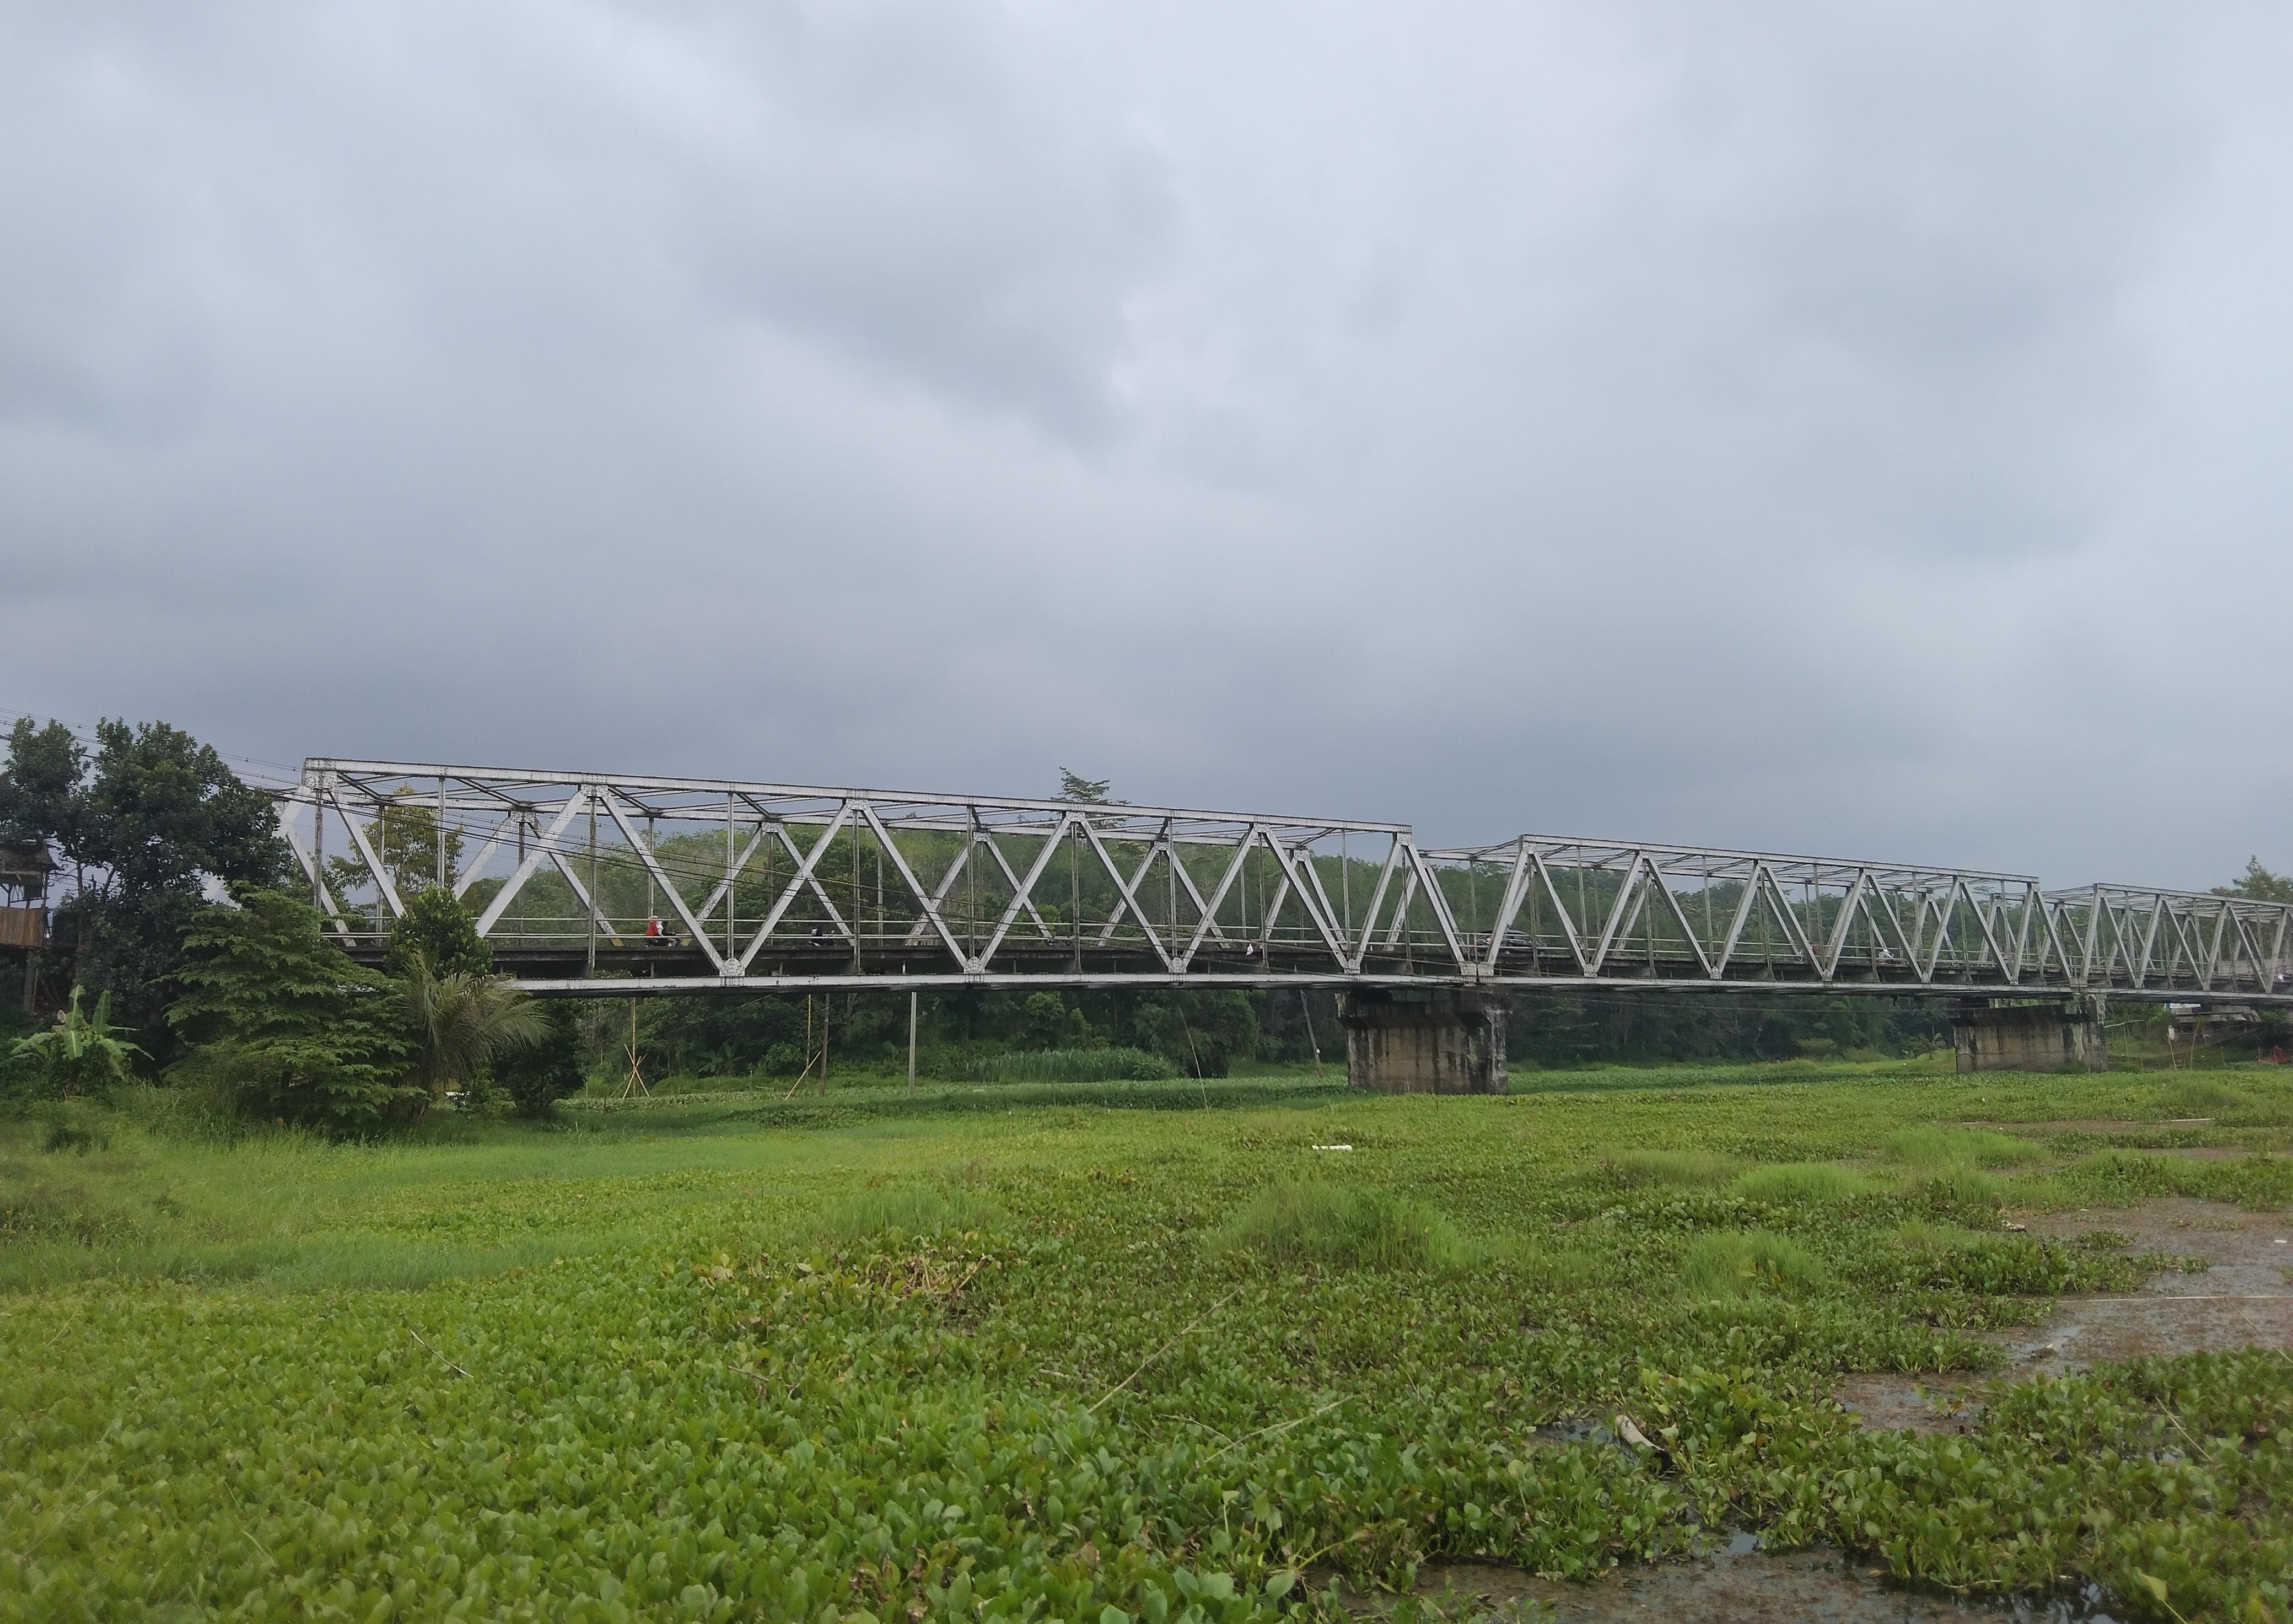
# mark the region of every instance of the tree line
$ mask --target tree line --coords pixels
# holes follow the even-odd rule
[[[134,1077],[202,1088],[243,1114],[357,1133],[417,1120],[443,1102],[476,1107],[494,1096],[531,1112],[582,1086],[579,1032],[573,1012],[536,1004],[498,974],[470,917],[443,888],[416,893],[380,967],[360,966],[328,938],[327,922],[304,897],[267,796],[238,778],[213,749],[164,723],[102,722],[90,745],[61,723],[13,725],[0,787],[0,843],[52,852],[72,879],[32,970],[56,969],[69,990],[51,1023],[6,1046],[3,1081],[17,1100],[100,1096]]]

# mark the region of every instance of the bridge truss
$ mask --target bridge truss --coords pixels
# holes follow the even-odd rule
[[[432,764],[312,759],[280,807],[280,823],[334,932],[353,956],[378,957],[415,889],[444,884],[473,909],[498,963],[539,995],[632,995],[725,990],[1201,986],[1584,987],[2019,997],[2102,995],[2142,999],[2293,1005],[2293,907],[2245,899],[2118,885],[2047,891],[2031,876],[1632,842],[1525,836],[1487,848],[1424,849],[1406,824],[1111,804]]]

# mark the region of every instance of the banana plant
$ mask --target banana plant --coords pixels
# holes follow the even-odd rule
[[[59,1013],[53,1027],[14,1043],[12,1054],[33,1062],[45,1085],[43,1092],[64,1099],[101,1094],[131,1076],[130,1057],[146,1052],[127,1039],[129,1029],[113,1027],[110,1020],[110,994],[99,995],[92,1014],[82,1013],[83,988],[75,984],[67,1008]]]

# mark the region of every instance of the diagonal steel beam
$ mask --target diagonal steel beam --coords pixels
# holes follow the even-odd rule
[[[535,840],[517,869],[490,902],[476,923],[476,932],[482,938],[488,936],[513,900],[555,849],[566,829],[587,805],[587,792],[585,789],[571,796],[555,809],[556,815],[547,830],[537,832]],[[538,811],[533,820],[539,822]]]
[[[1685,941],[1707,979],[1715,978],[1714,968],[1669,880],[1651,857],[1649,860],[1649,872],[1657,890],[1663,897]]]
[[[743,972],[733,968],[709,938],[708,932],[662,867],[651,846],[640,837],[619,796],[608,787],[601,792],[603,805],[644,865],[666,894],[677,914],[691,933],[694,945],[698,946],[719,974]]]
[[[325,793],[332,800],[361,857],[374,882],[393,921],[403,917],[405,910],[388,871],[368,840],[363,827],[343,801],[338,789],[330,786]]]
[[[936,930],[944,946],[959,965],[967,958],[947,925],[940,906],[940,897],[927,892],[871,802],[860,802],[862,815],[892,862],[897,875],[923,910],[917,925],[904,939],[914,942],[926,924]],[[954,869],[961,866],[960,857],[944,884],[952,884]]]
[[[458,901],[464,897],[504,841],[505,838],[517,827],[523,816],[523,808],[515,808],[503,817],[487,839],[474,860],[466,865],[461,874],[454,882],[452,893]]]
[[[1119,894],[1120,905],[1111,911],[1106,932],[1100,938],[1101,946],[1106,944],[1120,920],[1122,908],[1127,907],[1144,932],[1147,943],[1168,970],[1176,971],[1176,961],[1158,938],[1148,917],[1136,897],[1133,885],[1126,883],[1096,826],[1087,818],[1077,819],[1108,877]],[[1152,861],[1152,848],[1147,861],[1139,870],[1142,878]]]
[[[1145,855],[1128,884],[1124,883],[1113,867],[1111,856],[1101,847],[1102,859],[1109,865],[1108,874],[1124,896],[1132,899],[1135,917],[1151,939],[1155,935],[1154,929],[1144,914],[1136,908],[1135,891],[1145,881],[1163,847],[1162,840],[1158,837],[1148,841]],[[1120,913],[1111,912],[1109,919],[1095,944],[1102,948],[1111,944],[1119,923]],[[1092,830],[1095,843],[1096,830]]]
[[[275,818],[284,838],[314,889],[328,918],[328,923],[338,938],[347,939],[350,930],[342,916],[346,912],[328,884],[312,850],[304,849],[288,808],[309,804],[314,819],[313,846],[317,839],[316,820],[324,816],[324,809],[314,796],[306,802],[298,796],[291,795],[281,798]]]
[[[1011,877],[1015,895],[1001,916],[989,941],[974,961],[974,968],[984,971],[990,959],[1000,947],[1023,908],[1034,918],[1045,940],[1052,939],[1031,900],[1033,889],[1057,852],[1065,832],[1065,819],[1055,834],[1044,840],[1023,881],[1016,874]],[[1002,855],[990,839],[991,850],[994,849],[999,864],[1003,863]],[[1010,874],[1009,864],[1003,864],[1005,873]]]
[[[744,977],[766,942],[769,939],[798,895],[808,884],[840,934],[857,944],[856,930],[847,925],[829,894],[814,874],[817,863],[831,849],[837,834],[851,818],[855,803],[846,802],[823,828],[810,854],[800,852],[782,825],[775,825],[775,832],[798,865],[795,872],[749,943],[736,960],[739,973]]]
[[[1218,925],[1216,915],[1244,871],[1259,828],[1253,823],[1237,842],[1211,897],[1205,901],[1183,867],[1180,872],[1191,894],[1195,896],[1198,907],[1198,922],[1194,934],[1177,961],[1180,970],[1187,967],[1206,939],[1214,933],[1221,941],[1230,939],[1222,927]]]
[[[1015,895],[1015,901],[1019,902],[1033,922],[1041,937],[1046,940],[1052,939],[1052,933],[1031,898],[1030,887],[1024,886],[991,831],[983,834],[983,840]],[[1003,931],[999,929],[996,933],[999,942]],[[1059,827],[1065,828],[1064,819]]]
[[[1349,945],[1351,953],[1350,966],[1357,974],[1362,970],[1376,921],[1388,892],[1401,854],[1401,844],[1398,837],[1392,837],[1359,929]]]

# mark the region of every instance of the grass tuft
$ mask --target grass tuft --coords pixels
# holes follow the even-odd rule
[[[859,1190],[821,1212],[814,1225],[814,1234],[831,1243],[855,1243],[894,1231],[913,1236],[989,1228],[1003,1216],[996,1205],[965,1190],[929,1184],[899,1184]]]
[[[1741,1165],[1733,1158],[1714,1152],[1694,1150],[1629,1150],[1607,1159],[1603,1165],[1618,1185],[1627,1188],[1700,1188],[1722,1185],[1736,1175]]]
[[[1925,1125],[1901,1129],[1882,1141],[1882,1151],[1889,1159],[1918,1172],[1939,1173],[1957,1166],[2005,1168],[2031,1165],[2049,1159],[2046,1149],[2030,1141],[1992,1130],[1954,1128]]]
[[[1947,1213],[1971,1214],[1987,1217],[2003,1208],[2006,1203],[2006,1185],[2003,1180],[1968,1165],[1955,1165],[1932,1173],[1923,1182],[1920,1192],[1933,1208]]]
[[[1506,1253],[1521,1279],[1533,1288],[1551,1292],[1571,1292],[1595,1288],[1606,1283],[1608,1271],[1603,1259],[1590,1251],[1576,1248],[1537,1250],[1514,1246]]]
[[[2244,1107],[2248,1101],[2242,1092],[2212,1078],[2185,1077],[2167,1084],[2158,1092],[2157,1103],[2171,1116],[2192,1116]]]
[[[1474,1251],[1445,1216],[1378,1189],[1337,1185],[1315,1180],[1292,1180],[1272,1184],[1210,1238],[1215,1251],[1249,1250],[1280,1263],[1392,1269],[1458,1266],[1471,1261]]]
[[[1689,1245],[1681,1264],[1681,1281],[1691,1294],[1706,1296],[1739,1296],[1760,1290],[1800,1290],[1821,1285],[1827,1277],[1822,1264],[1797,1241],[1765,1230],[1723,1230],[1700,1235]]]
[[[1731,1195],[1772,1206],[1830,1204],[1879,1192],[1884,1187],[1866,1175],[1835,1165],[1825,1163],[1790,1163],[1753,1168],[1739,1175],[1729,1188]]]

